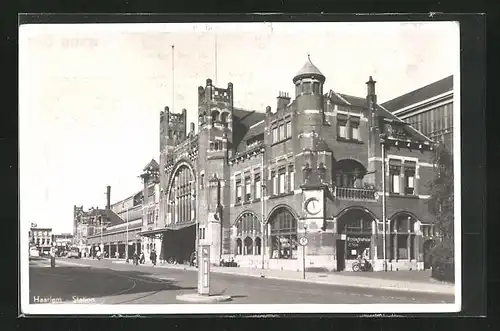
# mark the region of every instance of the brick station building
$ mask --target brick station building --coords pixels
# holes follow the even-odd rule
[[[426,184],[433,176],[431,140],[377,103],[375,81],[370,77],[365,98],[351,96],[324,89],[326,78],[309,59],[292,80],[295,87],[295,98],[280,92],[274,111],[269,106],[262,112],[234,107],[235,88],[231,82],[224,88],[214,86],[209,78],[205,85],[198,87],[198,133],[192,122],[187,129],[187,110],[175,114],[166,107],[160,114],[160,159],[145,166],[142,176],[144,181],[143,224],[140,234],[145,242],[155,243],[163,260],[174,259],[181,263],[188,260],[195,249],[197,223],[200,244],[209,244],[212,263],[233,259],[243,266],[302,270],[302,249],[305,249],[306,268],[322,268],[330,270],[350,270],[352,261],[360,254],[367,253],[376,270],[383,269],[382,162],[382,142],[386,147],[386,256],[388,270],[415,270],[424,268],[424,259],[434,235],[433,221],[426,204],[429,194]],[[297,243],[300,236],[308,236],[308,245],[304,248]]]

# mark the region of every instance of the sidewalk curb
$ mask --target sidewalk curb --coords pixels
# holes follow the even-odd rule
[[[262,278],[278,280],[293,281],[298,282],[319,284],[351,287],[366,288],[384,290],[398,291],[403,292],[411,292],[428,293],[448,295],[454,295],[454,292],[443,291],[424,289],[410,288],[406,288],[386,286],[377,286],[366,284],[362,284],[348,283],[350,284],[335,282],[330,282],[318,280],[304,279],[288,278],[272,276],[250,275],[232,273],[220,271],[217,273],[238,275],[257,278]]]
[[[290,278],[274,276],[270,276],[258,274],[247,274],[228,271],[217,270],[213,270],[210,272],[216,273],[248,277],[290,281],[306,283],[310,283],[326,285],[331,285],[352,287],[365,288],[384,290],[388,290],[404,292],[412,292],[427,293],[447,295],[455,295],[455,289],[454,287],[444,290],[436,290],[416,288],[401,287],[387,286],[379,286],[367,284],[363,284],[334,282],[322,281],[324,280]],[[195,271],[198,269],[194,269],[186,267],[182,267],[168,266],[164,265],[160,267],[181,270],[190,270]]]

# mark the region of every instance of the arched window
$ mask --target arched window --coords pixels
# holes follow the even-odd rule
[[[259,255],[261,254],[261,250],[262,246],[261,239],[260,237],[256,237],[254,242],[255,248],[255,255]]]
[[[253,242],[252,238],[248,237],[247,236],[244,240],[244,255],[253,255]]]
[[[221,122],[226,123],[227,123],[227,121],[229,113],[227,112],[223,112],[221,115]]]
[[[169,190],[167,213],[167,223],[180,223],[193,221],[195,216],[194,202],[192,198],[195,186],[193,173],[187,165],[181,165],[176,171]]]
[[[261,225],[259,220],[255,214],[248,212],[241,215],[241,217],[235,222],[236,230],[237,246],[240,241],[240,247],[242,242],[245,246],[243,252],[241,254],[241,247],[239,254],[250,255],[254,254],[253,251],[253,244],[254,238],[261,235]]]
[[[406,213],[402,213],[391,220],[390,229],[390,238],[389,247],[390,253],[389,255],[391,260],[411,260],[416,259],[415,253],[416,239],[415,226],[416,220],[410,215]]]
[[[279,208],[273,215],[270,222],[271,226],[271,233],[272,253],[271,258],[280,259],[293,259],[297,258],[297,222],[294,216],[285,208]]]
[[[363,179],[366,173],[365,167],[360,163],[354,160],[346,159],[337,161],[335,168],[336,169],[335,174],[336,185],[339,187],[354,188],[363,188]]]
[[[241,255],[242,253],[242,240],[239,238],[237,238],[236,241],[236,250],[235,254],[237,255]]]
[[[215,122],[220,120],[219,115],[220,114],[219,111],[215,110],[213,110],[211,114],[212,118],[212,122],[215,123]]]

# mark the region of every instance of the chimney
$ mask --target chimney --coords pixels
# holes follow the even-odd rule
[[[271,107],[270,106],[266,106],[266,115],[269,116],[272,114]]]
[[[370,76],[368,82],[366,82],[367,86],[367,100],[370,110],[374,111],[375,110],[375,106],[377,102],[377,98],[375,90],[375,87],[376,81],[373,80],[372,76]]]
[[[195,130],[195,125],[192,121],[190,124],[190,131],[193,135]]]
[[[281,110],[286,108],[286,107],[290,102],[291,99],[290,98],[288,93],[279,91],[279,95],[277,98],[277,111]]]
[[[106,195],[107,201],[106,209],[110,209],[110,198],[111,186],[107,186],[107,191]]]

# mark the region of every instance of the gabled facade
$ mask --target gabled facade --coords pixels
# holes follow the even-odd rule
[[[194,123],[187,131],[186,110],[175,114],[167,107],[160,114],[160,163],[150,163],[144,170],[144,208],[142,236],[153,239],[162,260],[174,259],[181,263],[190,260],[195,249],[196,232],[200,243],[210,244],[212,262],[218,264],[220,259],[234,259],[244,266],[298,270],[302,269],[300,237],[305,235],[309,240],[305,253],[308,267],[342,270],[351,268],[349,263],[364,252],[378,271],[381,267],[382,251],[382,161],[386,163],[386,251],[389,269],[423,269],[425,241],[433,236],[432,219],[425,202],[429,198],[426,185],[433,175],[431,160],[431,140],[377,103],[375,83],[371,77],[367,83],[367,97],[360,98],[325,89],[326,78],[309,59],[292,80],[296,91],[293,99],[286,93],[280,91],[274,111],[269,105],[263,112],[234,108],[234,88],[231,82],[224,88],[214,86],[209,78],[205,85],[198,87],[198,133],[194,132]],[[143,223],[152,208],[154,216],[149,225]],[[382,159],[382,143],[386,145],[387,155]]]

